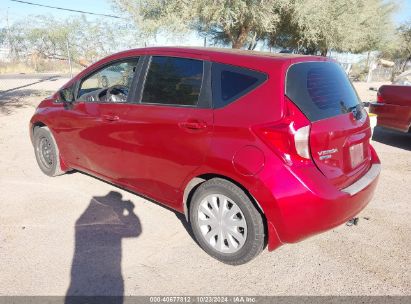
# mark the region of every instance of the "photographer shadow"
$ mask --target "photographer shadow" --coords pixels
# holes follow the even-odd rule
[[[75,229],[75,249],[72,263],[71,274],[71,282],[66,295],[65,303],[123,303],[124,289],[124,282],[121,269],[122,247],[122,238],[138,237],[142,233],[142,228],[139,220],[133,210],[135,205],[130,201],[124,201],[121,194],[112,190],[106,196],[100,197],[93,197],[86,209],[76,222]]]

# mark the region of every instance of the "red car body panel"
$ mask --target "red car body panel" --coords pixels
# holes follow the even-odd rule
[[[382,85],[378,91],[378,102],[370,104],[370,112],[377,115],[377,125],[393,129],[404,132],[409,132],[411,125],[411,86],[391,85]]]
[[[255,200],[267,219],[268,237],[268,249],[272,250],[284,243],[291,243],[336,226],[350,219],[365,207],[372,197],[378,178],[373,179],[366,187],[352,195],[340,191],[362,177],[373,164],[379,164],[379,159],[369,143],[370,136],[369,121],[354,121],[352,113],[339,116],[329,120],[318,121],[311,124],[313,135],[310,145],[314,159],[287,164],[265,144],[253,130],[257,126],[277,123],[283,120],[289,108],[284,86],[287,69],[294,63],[306,61],[327,61],[325,57],[300,56],[292,55],[278,56],[241,52],[206,49],[148,48],[133,50],[113,55],[94,64],[78,75],[63,87],[68,87],[92,71],[108,62],[123,58],[148,55],[161,55],[194,58],[244,67],[266,73],[268,79],[256,89],[246,94],[228,106],[217,109],[202,109],[143,104],[120,104],[75,102],[72,109],[65,109],[63,103],[56,103],[57,93],[40,104],[30,122],[30,135],[35,125],[47,125],[53,134],[60,149],[63,169],[72,168],[81,170],[156,200],[180,212],[185,212],[184,195],[191,180],[211,175],[227,178],[246,190]],[[363,143],[364,160],[353,168],[350,163],[346,163],[348,150],[353,143]],[[336,143],[343,148],[325,162],[314,155],[325,149],[332,148]],[[186,126],[193,123],[202,125],[199,129],[193,130]]]
[[[312,123],[311,132],[311,151],[313,159],[316,164],[320,169],[328,178],[330,182],[339,188],[343,188],[353,183],[358,177],[363,175],[370,167],[371,156],[369,146],[369,141],[371,137],[371,131],[368,123],[355,119],[353,113],[346,114],[319,121]],[[361,144],[364,156],[362,162],[353,166],[350,160],[350,147]],[[324,161],[321,160],[320,151],[332,149],[337,146],[340,147],[335,153],[331,154],[329,158]],[[329,130],[334,129],[337,124],[339,128],[330,134]],[[364,116],[364,119],[368,119],[368,116]]]

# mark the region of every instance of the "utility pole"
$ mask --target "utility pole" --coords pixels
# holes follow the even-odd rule
[[[70,78],[73,78],[73,74],[72,67],[71,57],[69,47],[69,43],[68,38],[67,36],[66,41],[67,53],[69,66],[70,70]]]

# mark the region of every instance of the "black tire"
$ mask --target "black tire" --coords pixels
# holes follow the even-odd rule
[[[221,262],[232,265],[239,265],[247,263],[261,253],[265,244],[265,239],[264,224],[262,216],[255,207],[250,199],[241,188],[230,182],[221,178],[213,178],[203,183],[196,189],[191,201],[189,212],[190,224],[197,241],[204,251]],[[217,250],[208,243],[203,236],[198,220],[198,212],[200,205],[204,198],[214,194],[225,196],[235,203],[240,209],[244,216],[247,227],[247,234],[245,242],[237,252],[231,253],[225,253]]]
[[[33,134],[33,141],[35,154],[38,165],[42,171],[44,173],[49,176],[56,176],[61,175],[66,172],[61,169],[60,160],[60,154],[55,140],[53,136],[48,127],[39,127],[34,129]],[[43,147],[46,146],[48,152],[43,152]]]

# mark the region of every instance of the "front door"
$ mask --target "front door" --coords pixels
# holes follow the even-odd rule
[[[70,155],[70,163],[73,167],[86,170],[112,180],[122,178],[118,168],[121,157],[122,148],[119,136],[123,131],[124,126],[122,122],[128,106],[127,102],[129,96],[128,92],[134,78],[139,58],[125,58],[108,64],[82,79],[80,82],[76,100],[69,109],[64,112],[61,122],[65,122],[67,130],[64,141],[70,143],[67,147],[68,152],[62,155]]]

